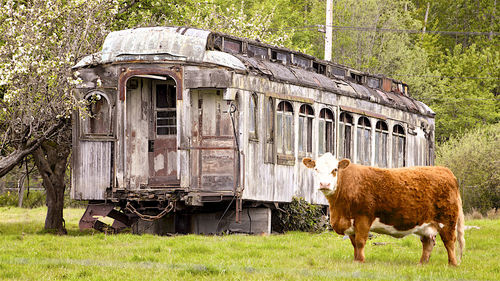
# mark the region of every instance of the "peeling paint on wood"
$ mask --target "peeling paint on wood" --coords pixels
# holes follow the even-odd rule
[[[313,69],[276,61],[273,56],[260,58],[244,53],[236,54],[219,50],[211,40],[224,35],[187,29],[185,33],[167,27],[136,30],[161,34],[162,38],[181,39],[164,46],[152,44],[152,50],[123,55],[127,48],[138,47],[115,44],[118,37],[105,43],[107,54],[97,62],[83,61],[77,68],[84,82],[78,88],[77,97],[82,98],[87,92],[97,89],[97,79],[102,79],[103,91],[112,99],[113,136],[79,135],[79,130],[74,130],[74,157],[72,197],[78,199],[105,200],[124,200],[149,198],[147,194],[136,195],[137,191],[149,192],[156,198],[167,198],[167,194],[178,192],[187,205],[203,206],[203,195],[206,201],[233,197],[241,192],[241,199],[247,202],[290,202],[293,196],[300,196],[313,203],[327,204],[323,195],[318,191],[312,174],[300,164],[304,156],[318,157],[320,153],[320,111],[327,108],[333,115],[332,127],[333,154],[340,158],[342,132],[339,117],[342,112],[348,112],[353,118],[349,135],[351,156],[354,162],[377,165],[376,152],[386,151],[386,165],[393,168],[400,161],[398,151],[394,151],[400,140],[393,133],[394,125],[403,128],[406,165],[432,165],[434,149],[434,114],[430,108],[408,96],[402,84],[392,79],[368,75],[352,70],[355,78],[348,77],[351,69],[341,66],[336,66],[289,50],[271,47],[265,44],[254,42],[259,48],[270,48],[286,57],[288,61],[296,55],[301,57],[301,63],[316,65]],[[176,88],[175,135],[156,136],[155,101],[155,86],[159,81],[174,83]],[[294,112],[290,119],[292,129],[285,133],[293,137],[290,142],[293,151],[278,154],[277,141],[277,123],[276,109],[280,101],[289,101]],[[299,131],[299,110],[304,103],[312,107],[312,151],[299,151],[298,134],[307,135]],[[387,125],[386,150],[376,149],[376,124],[380,121]],[[255,114],[250,114],[250,97],[256,97]],[[232,106],[237,109],[234,113],[234,131],[230,113]],[[248,41],[243,39],[241,52],[245,52]],[[268,102],[272,101],[272,114],[267,114]],[[173,53],[166,55],[158,51],[166,48]],[[358,127],[359,120],[363,120],[364,127]],[[321,75],[319,64],[326,68]],[[213,58],[223,58],[220,63]],[[256,129],[249,134],[250,127]]]

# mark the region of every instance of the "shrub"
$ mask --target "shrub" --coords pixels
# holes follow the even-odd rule
[[[493,209],[489,210],[486,214],[487,218],[490,219],[500,219],[500,209]]]
[[[23,207],[28,208],[34,208],[42,206],[45,204],[45,191],[33,190],[28,193],[27,191],[24,192]],[[0,195],[0,206],[4,207],[5,206],[9,206],[14,207],[18,205],[18,191],[7,191]]]
[[[28,197],[27,191],[25,191],[24,196],[23,203],[22,207],[27,208],[35,208],[40,207],[45,205],[46,199],[45,190],[31,190]],[[18,203],[18,191],[7,191],[2,194],[0,192],[0,207],[4,207],[8,206],[13,207],[17,207]],[[81,201],[71,200],[67,191],[64,198],[64,207],[86,207],[88,201]]]
[[[445,166],[450,168],[457,178],[460,186],[464,212],[469,213],[474,209],[485,215],[488,210],[500,208],[500,123],[479,127],[466,133],[460,137],[452,137],[446,142],[438,146],[436,150],[436,164]]]
[[[329,226],[327,217],[325,215],[323,206],[319,205],[311,204],[302,198],[294,196],[291,203],[282,204],[281,207],[273,212],[273,230],[278,232],[295,231],[318,232],[325,231]]]

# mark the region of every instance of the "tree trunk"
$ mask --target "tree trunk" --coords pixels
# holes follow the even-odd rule
[[[2,177],[10,171],[28,155],[38,148],[48,138],[61,131],[64,131],[65,125],[68,122],[64,120],[60,120],[47,129],[39,138],[29,141],[20,147],[16,147],[16,149],[8,155],[4,157],[0,156],[0,177]]]
[[[18,207],[20,208],[22,207],[24,194],[25,188],[25,179],[27,175],[27,173],[25,174],[21,173],[19,178],[18,181],[18,187],[19,191],[18,196]]]
[[[70,143],[59,143],[48,141],[42,144],[38,149],[33,152],[34,161],[41,176],[43,181],[43,185],[46,191],[46,204],[48,209],[45,224],[45,230],[52,231],[58,234],[66,234],[65,224],[63,216],[65,184],[65,177],[68,159],[70,152]]]

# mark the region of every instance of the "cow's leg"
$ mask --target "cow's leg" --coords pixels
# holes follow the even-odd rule
[[[420,264],[423,264],[429,262],[430,256],[434,246],[436,237],[437,236],[433,235],[431,236],[422,236],[421,238],[423,249],[422,256],[420,260]]]
[[[371,224],[370,220],[366,217],[359,217],[354,219],[354,225],[355,235],[354,239],[355,249],[355,260],[361,262],[365,262],[364,249],[368,237]]]
[[[457,264],[455,253],[455,244],[456,240],[455,225],[451,226],[453,227],[446,227],[439,230],[439,233],[447,251],[448,255],[448,259],[449,265],[456,266]]]
[[[349,235],[350,240],[352,245],[354,249],[354,259],[357,260],[357,253],[355,239],[355,235],[353,234],[354,235]]]

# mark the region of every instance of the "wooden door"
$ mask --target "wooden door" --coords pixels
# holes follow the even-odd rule
[[[179,181],[177,175],[177,125],[176,88],[174,80],[169,80],[165,81],[154,81],[152,89],[152,101],[150,129],[148,148],[150,176],[148,184],[151,187],[160,187],[179,186]]]
[[[192,104],[193,136],[191,154],[191,168],[192,172],[191,183],[191,187],[205,191],[233,191],[237,183],[235,182],[237,169],[237,166],[233,126],[230,113],[230,107],[231,101],[222,100],[222,91],[218,90],[198,90],[192,92]],[[236,122],[237,118],[238,112],[234,112]]]

